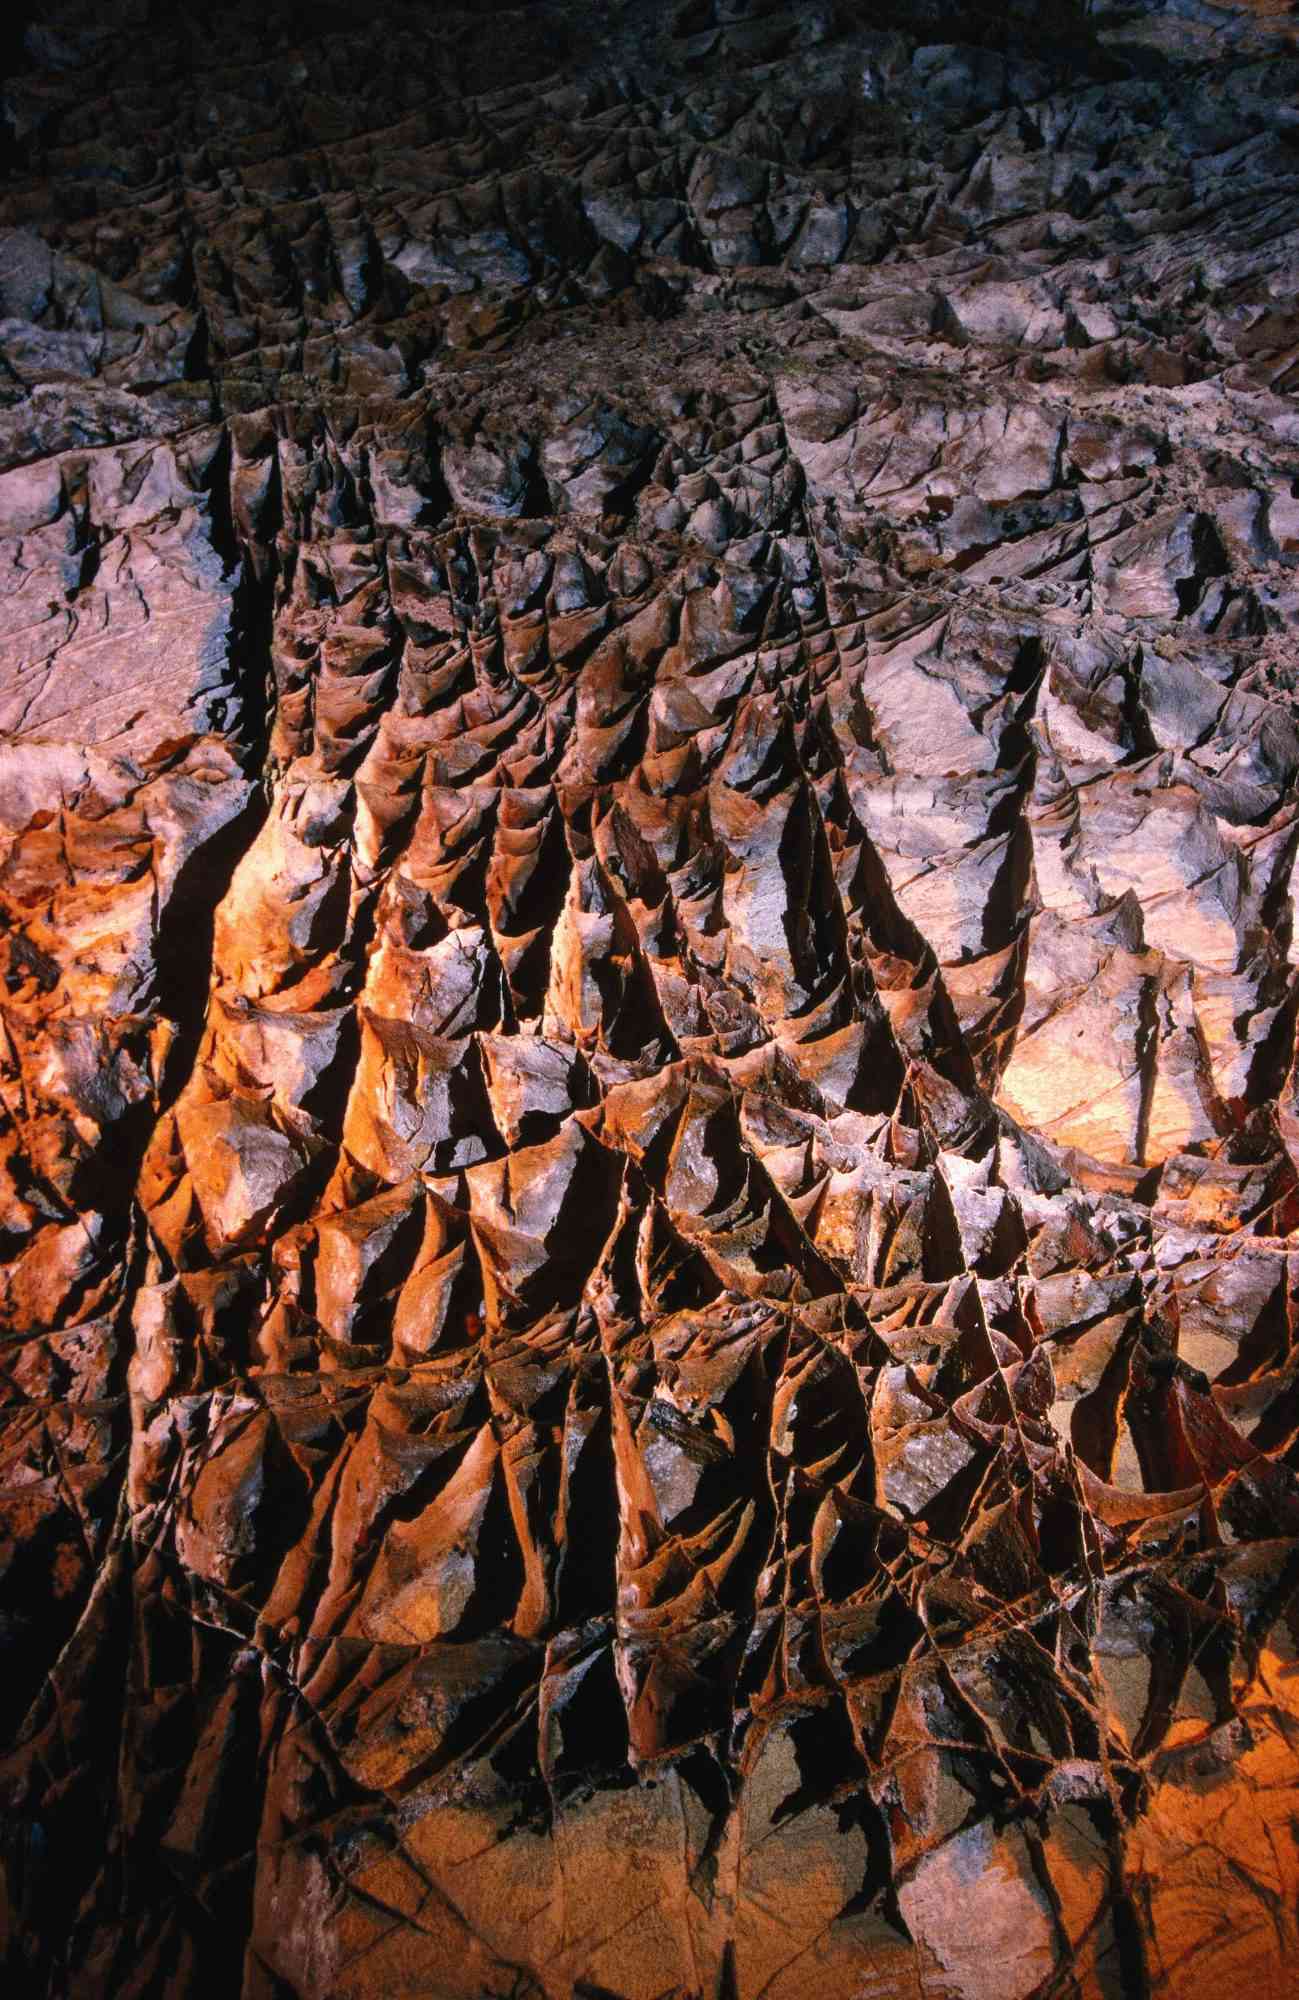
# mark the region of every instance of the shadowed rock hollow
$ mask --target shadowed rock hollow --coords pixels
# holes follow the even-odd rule
[[[160,6],[49,4],[9,31],[0,220],[0,1778],[10,1992],[123,2000],[895,2000],[1280,2000],[1296,1978],[1299,1798],[1299,1118],[1292,876],[1299,837],[1299,19],[1284,5],[594,3]]]

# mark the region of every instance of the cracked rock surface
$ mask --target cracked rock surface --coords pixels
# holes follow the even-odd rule
[[[1292,913],[1299,807],[1299,27],[1288,6],[725,0],[189,7],[51,0],[9,36],[0,245],[0,1823],[9,1991],[50,2000],[388,2000],[1281,2000],[1299,1962],[1299,958]]]

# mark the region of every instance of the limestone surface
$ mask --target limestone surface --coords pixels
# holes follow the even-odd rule
[[[1299,19],[1281,0],[896,0],[478,0],[478,5],[48,0],[6,32],[0,140],[0,1941],[12,1992],[47,2000],[1186,2000],[1283,2000],[1299,1976],[1299,942]]]

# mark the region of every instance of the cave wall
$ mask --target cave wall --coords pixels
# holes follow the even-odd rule
[[[1296,954],[1291,883],[1299,831],[1299,25],[1285,6],[856,3],[159,6],[45,6],[8,30],[0,199],[0,1778],[9,1990],[43,1996],[245,1995],[245,2000],[1194,2000],[1246,1980],[1259,2000],[1293,1991],[1299,1858]]]

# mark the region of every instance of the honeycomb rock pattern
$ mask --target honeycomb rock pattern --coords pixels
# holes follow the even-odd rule
[[[1299,1944],[1299,1143],[1293,871],[1299,840],[1299,30],[1286,6],[711,1],[192,8],[57,0],[11,36],[0,213],[0,1826],[12,1990],[35,1995],[331,2000],[1173,2000],[1289,1993]]]

